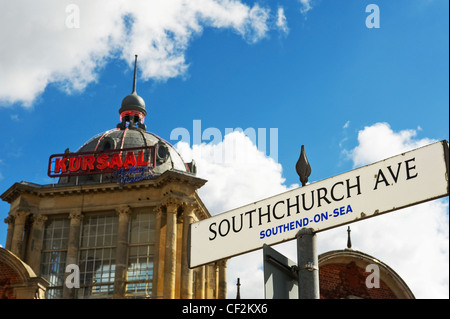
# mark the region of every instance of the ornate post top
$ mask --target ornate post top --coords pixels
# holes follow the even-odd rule
[[[37,226],[42,226],[48,219],[49,218],[45,215],[41,214],[38,214],[33,216],[33,224]]]
[[[186,216],[191,217],[193,216],[193,212],[199,208],[197,203],[184,203],[182,204],[183,212],[185,215]]]
[[[15,222],[21,222],[19,221],[25,222],[27,217],[32,214],[31,213],[31,212],[23,210],[18,210],[10,214],[10,216],[13,216]]]
[[[175,210],[179,207],[183,205],[183,202],[177,199],[171,198],[166,198],[166,199],[162,201],[161,205],[166,207],[168,211]]]
[[[80,210],[74,210],[69,213],[69,219],[73,220],[80,221],[82,220],[84,216]]]
[[[115,208],[116,213],[120,216],[119,217],[122,215],[130,215],[132,211],[130,207],[128,206],[122,206]]]
[[[227,267],[227,263],[228,259],[223,259],[218,261],[217,260],[216,264],[221,267]]]
[[[305,186],[308,181],[308,177],[310,176],[311,172],[311,167],[308,160],[306,156],[304,145],[301,146],[301,151],[300,156],[296,164],[296,170],[302,184],[302,186]]]
[[[4,223],[11,224],[14,222],[14,216],[10,215],[4,219]]]

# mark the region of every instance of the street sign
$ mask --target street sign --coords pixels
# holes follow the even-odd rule
[[[296,263],[269,246],[264,244],[263,249],[263,259],[264,281],[264,287],[265,299],[298,299],[298,280],[297,267]]]
[[[272,245],[293,239],[298,231],[303,228],[310,228],[315,232],[322,231],[442,197],[448,196],[448,141],[440,141],[354,170],[249,204],[192,224],[190,228],[190,244],[189,264],[191,268],[214,261],[238,255],[261,248],[263,244]]]

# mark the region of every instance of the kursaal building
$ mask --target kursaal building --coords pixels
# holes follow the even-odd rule
[[[144,120],[147,113],[144,100],[136,93],[136,63],[132,93],[124,98],[119,110],[120,122],[116,128],[99,134],[88,141],[75,154],[68,149],[60,154],[50,155],[48,174],[58,182],[50,185],[42,185],[26,182],[16,183],[1,195],[1,199],[10,203],[10,212],[5,220],[8,224],[6,249],[0,248],[0,267],[5,282],[0,283],[0,298],[226,298],[226,259],[192,269],[188,268],[188,230],[191,223],[208,218],[210,214],[198,195],[197,190],[205,184],[206,180],[196,177],[195,162],[185,163],[177,151],[166,141],[154,134],[147,132]]]

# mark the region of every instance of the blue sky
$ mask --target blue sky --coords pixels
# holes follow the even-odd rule
[[[43,184],[53,182],[46,174],[49,155],[69,149],[75,151],[94,135],[116,127],[119,120],[118,109],[123,98],[131,92],[134,54],[139,54],[137,93],[145,99],[148,114],[145,122],[148,130],[175,144],[177,140],[170,140],[171,131],[185,127],[191,134],[191,148],[194,120],[201,120],[202,131],[210,127],[218,129],[224,138],[226,128],[266,128],[267,154],[270,148],[270,128],[277,128],[277,158],[282,170],[265,161],[254,164],[261,175],[274,167],[278,185],[254,193],[234,203],[230,198],[228,205],[243,204],[278,192],[300,182],[294,168],[303,143],[312,168],[311,181],[321,180],[367,163],[356,157],[355,149],[367,147],[375,138],[381,149],[371,149],[368,160],[396,154],[409,147],[436,140],[449,139],[449,36],[448,1],[442,0],[354,0],[204,1],[221,7],[217,11],[201,9],[196,0],[190,2],[184,14],[154,5],[151,12],[125,6],[122,1],[108,2],[98,6],[85,1],[61,1],[57,3],[50,0],[37,5],[30,1],[1,2],[0,9],[3,19],[0,37],[1,43],[9,43],[0,48],[0,112],[3,136],[0,142],[0,193],[21,180]],[[380,28],[368,28],[366,6],[372,3],[378,5],[380,12]],[[69,3],[79,6],[79,28],[67,28],[67,18],[73,11],[65,12]],[[448,228],[448,200],[443,199],[441,209]],[[7,225],[0,222],[0,245],[4,246]],[[2,220],[8,215],[9,204],[1,202],[0,215]],[[448,231],[443,248],[447,263],[444,267],[448,271]],[[448,297],[448,275],[443,280],[447,291],[436,297]],[[128,17],[122,28],[117,22],[125,12]],[[391,155],[383,148],[399,144]],[[166,31],[166,36],[156,37],[160,30]],[[234,19],[241,13],[245,20]],[[207,177],[221,179],[213,174]]]

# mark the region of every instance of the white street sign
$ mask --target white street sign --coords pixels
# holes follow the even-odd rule
[[[263,244],[272,245],[293,239],[301,228],[312,228],[315,233],[332,228],[442,197],[449,195],[448,178],[448,141],[440,141],[354,170],[249,204],[192,224],[190,230],[190,251],[189,262],[191,268],[258,249],[262,248]]]

